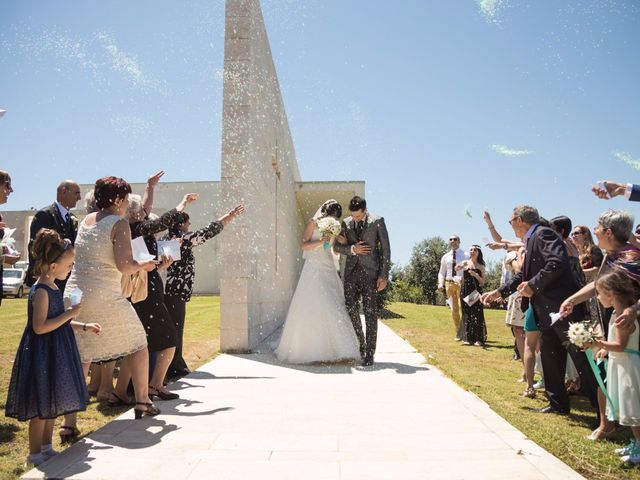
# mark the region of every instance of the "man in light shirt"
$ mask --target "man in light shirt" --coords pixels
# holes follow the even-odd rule
[[[70,239],[69,240],[73,246],[77,235],[78,223],[77,219],[71,212],[81,198],[79,185],[74,180],[63,180],[57,188],[56,197],[56,201],[52,204],[36,212],[30,226],[29,257],[29,265],[25,279],[25,283],[29,286],[33,285],[35,279],[33,270],[35,261],[31,253],[31,248],[34,241],[39,230],[43,228],[49,228],[59,233],[62,238]],[[63,291],[67,280],[62,281],[56,280],[56,285]]]
[[[449,300],[452,313],[452,317],[456,332],[456,341],[462,340],[458,334],[461,320],[460,311],[460,296],[462,277],[460,271],[455,269],[456,265],[460,263],[468,258],[462,249],[460,249],[460,238],[456,235],[452,235],[449,239],[449,246],[450,250],[442,257],[440,270],[438,276],[438,288],[444,288],[445,295]]]

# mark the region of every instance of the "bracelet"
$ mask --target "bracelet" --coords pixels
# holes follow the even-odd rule
[[[83,331],[85,331],[85,333],[87,329],[87,325],[85,322],[83,325]]]

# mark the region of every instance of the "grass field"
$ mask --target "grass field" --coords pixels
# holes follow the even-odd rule
[[[26,299],[4,299],[0,311],[0,389],[0,479],[14,479],[25,471],[24,464],[28,451],[27,422],[19,422],[5,417],[4,413],[8,384],[15,355],[26,321]],[[184,357],[191,369],[196,368],[215,357],[219,349],[219,297],[194,297],[187,305],[187,317],[184,342]],[[126,408],[111,408],[104,404],[100,404],[93,397],[87,411],[79,414],[78,426],[84,435],[91,433],[122,413]],[[54,434],[54,449],[62,449],[55,429]],[[60,418],[55,425],[59,426]]]
[[[453,328],[448,308],[400,303],[390,304],[385,322],[423,354],[431,364],[435,365],[462,387],[475,393],[486,402],[498,413],[533,440],[590,479],[623,480],[640,480],[640,468],[623,468],[611,451],[629,442],[630,432],[622,428],[614,442],[595,443],[584,439],[594,425],[595,416],[582,397],[573,397],[573,410],[571,416],[541,415],[531,410],[546,405],[542,398],[533,400],[522,398],[523,384],[516,382],[521,372],[521,364],[512,360],[512,336],[504,324],[504,311],[490,310],[486,312],[489,340],[486,349],[461,345],[453,340]],[[0,310],[0,399],[0,479],[14,478],[24,471],[23,464],[28,452],[26,424],[4,418],[4,405],[12,363],[25,323],[26,300],[5,299]],[[185,338],[185,357],[190,367],[195,368],[213,358],[219,350],[219,297],[196,297],[188,305]],[[124,410],[111,408],[92,401],[87,412],[80,414],[79,426],[84,436],[99,428]],[[55,448],[61,448],[54,436]]]
[[[640,479],[640,468],[623,468],[612,449],[626,445],[631,437],[629,429],[621,428],[614,441],[592,442],[584,438],[595,426],[596,417],[584,397],[572,397],[572,412],[570,416],[545,415],[532,411],[547,404],[542,395],[533,400],[521,397],[525,386],[517,381],[521,373],[521,363],[511,360],[513,341],[512,333],[504,324],[505,311],[489,310],[485,311],[488,333],[487,349],[471,346],[463,346],[454,340],[454,328],[448,308],[402,303],[390,304],[390,318],[384,322],[410,343],[428,359],[429,363],[435,365],[462,387],[474,393],[491,406],[491,408],[534,441],[588,478],[614,480]]]

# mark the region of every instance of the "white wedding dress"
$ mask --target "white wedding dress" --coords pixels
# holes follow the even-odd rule
[[[300,278],[291,302],[279,344],[275,352],[278,359],[283,363],[302,364],[317,362],[331,362],[360,359],[359,346],[351,321],[346,309],[342,282],[337,273],[331,249],[326,250],[321,245],[318,249],[304,251],[305,261]],[[311,240],[318,240],[320,236],[316,227]]]

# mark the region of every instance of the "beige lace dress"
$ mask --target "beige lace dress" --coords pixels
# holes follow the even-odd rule
[[[77,320],[81,322],[98,323],[103,327],[100,335],[87,331],[75,331],[78,348],[83,363],[108,361],[122,357],[147,347],[145,331],[135,311],[129,301],[123,297],[121,287],[121,274],[116,267],[111,234],[115,223],[122,218],[114,214],[103,218],[94,225],[86,225],[84,219],[80,224],[75,245],[76,256],[75,263],[65,289],[65,304],[69,305],[69,297],[74,288],[79,287],[83,291],[81,313]]]

